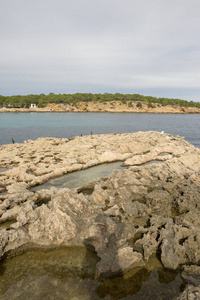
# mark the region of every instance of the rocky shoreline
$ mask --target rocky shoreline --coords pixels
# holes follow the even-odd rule
[[[185,290],[175,299],[200,299],[200,149],[196,148],[187,142],[182,137],[150,131],[127,134],[112,134],[75,137],[71,139],[40,138],[35,141],[29,140],[21,144],[12,144],[1,146],[0,152],[0,225],[6,225],[0,231],[0,256],[3,257],[7,254],[18,249],[49,248],[64,246],[84,246],[95,251],[100,260],[96,266],[96,278],[114,276],[131,270],[145,268],[151,258],[156,255],[163,266],[168,269],[175,270],[180,269],[183,277],[187,284]],[[58,177],[71,172],[114,161],[123,161],[127,169],[113,171],[111,175],[103,179],[96,179],[90,182],[86,186],[75,189],[59,189],[54,188],[32,192],[31,187],[41,184],[52,178]],[[160,163],[145,164],[155,161]]]
[[[200,108],[194,107],[186,107],[167,105],[163,106],[155,102],[150,108],[147,102],[142,102],[141,107],[137,107],[138,102],[132,102],[130,106],[128,103],[123,103],[120,101],[113,101],[111,102],[104,102],[106,103],[98,102],[79,102],[75,104],[62,104],[48,103],[46,107],[41,108],[35,107],[37,108],[0,108],[0,112],[40,112],[103,112],[101,113],[110,112],[117,113],[121,112],[134,113],[163,113],[184,114],[200,114]]]

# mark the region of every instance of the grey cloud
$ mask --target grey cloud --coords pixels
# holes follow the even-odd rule
[[[171,0],[167,1],[161,0],[142,0],[138,1],[130,0],[90,0],[86,1],[78,0],[37,0],[33,1],[17,0],[1,0],[0,25],[1,46],[0,51],[0,94],[33,93],[39,93],[43,90],[50,92],[53,86],[55,91],[62,93],[82,91],[105,92],[109,90],[113,92],[144,91],[151,91],[153,96],[158,93],[167,95],[167,89],[170,98],[179,91],[182,98],[182,90],[187,88],[185,99],[192,96],[196,101],[200,100],[200,87],[198,92],[200,73],[200,56],[199,51],[200,43],[198,36],[200,23],[198,13],[200,6],[199,0]]]

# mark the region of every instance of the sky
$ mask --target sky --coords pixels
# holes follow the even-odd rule
[[[149,95],[159,97],[176,98],[200,102],[200,0],[77,0],[0,0],[0,95],[15,95],[61,93],[123,93]]]

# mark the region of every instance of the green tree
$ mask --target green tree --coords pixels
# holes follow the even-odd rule
[[[142,108],[142,106],[141,102],[138,102],[136,105],[137,108]]]

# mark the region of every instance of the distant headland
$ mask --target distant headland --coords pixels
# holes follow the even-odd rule
[[[107,93],[103,94],[79,93],[73,94],[57,94],[51,93],[47,95],[44,94],[36,95],[31,94],[26,96],[19,95],[11,96],[0,96],[0,112],[28,112],[32,111],[39,112],[122,112],[145,113],[177,113],[186,114],[191,113],[200,114],[200,103],[196,102],[177,99],[162,98],[158,98],[150,96],[145,96],[137,94],[111,94]]]

